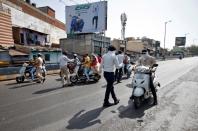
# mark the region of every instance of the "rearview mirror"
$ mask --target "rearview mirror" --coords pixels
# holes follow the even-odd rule
[[[153,64],[153,67],[157,67],[159,65],[157,64]]]

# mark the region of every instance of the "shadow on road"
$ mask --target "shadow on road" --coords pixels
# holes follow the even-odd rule
[[[105,108],[100,107],[95,109],[94,109],[84,113],[82,113],[86,110],[82,110],[74,115],[68,122],[68,126],[65,128],[70,129],[84,129],[84,128],[92,126],[98,123],[101,123],[101,120],[99,119],[97,119],[100,114],[104,109]]]
[[[150,99],[149,99],[144,102],[142,104],[138,109],[135,109],[132,101],[130,100],[128,101],[128,105],[126,106],[122,106],[118,107],[119,112],[119,116],[121,119],[124,118],[128,118],[132,119],[139,118],[143,117],[145,114],[144,112],[150,108],[153,107],[153,106],[150,101],[152,100]]]
[[[59,89],[66,88],[68,87],[55,87],[57,88],[52,88],[48,89],[40,90],[33,93],[31,94],[41,94],[51,92]]]
[[[5,85],[9,85],[7,86],[11,85],[14,85],[26,83],[30,83],[30,81],[24,81],[23,83],[19,83],[15,82],[16,83],[9,83]]]
[[[11,87],[8,89],[16,89],[25,87],[37,84],[35,83],[29,83],[28,81],[28,84],[17,84],[17,86]]]
[[[56,81],[61,81],[61,78],[56,78]]]

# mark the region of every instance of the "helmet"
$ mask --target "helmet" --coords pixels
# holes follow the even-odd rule
[[[38,53],[37,56],[40,57],[42,56],[41,53]]]
[[[72,55],[75,57],[77,57],[77,54]]]

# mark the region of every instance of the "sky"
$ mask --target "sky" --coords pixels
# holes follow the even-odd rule
[[[193,44],[198,45],[198,0],[108,0],[108,16],[106,36],[111,37],[111,39],[116,38],[121,38],[121,26],[120,15],[125,12],[127,16],[126,31],[126,37],[140,37],[140,38],[145,36],[152,39],[157,40],[161,42],[161,47],[164,47],[164,38],[165,22],[171,20],[171,22],[167,23],[166,30],[167,28],[166,35],[166,42],[165,47],[171,49],[172,49],[175,44],[175,37],[182,37],[186,35],[187,40],[186,41],[186,46],[189,46]],[[56,18],[64,23],[65,23],[65,5],[72,5],[85,3],[90,2],[96,2],[100,0],[61,0],[45,0],[31,0],[31,2],[35,2],[38,7],[43,6],[49,6],[56,11]]]

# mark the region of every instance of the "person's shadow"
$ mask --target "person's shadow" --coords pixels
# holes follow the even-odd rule
[[[98,123],[101,123],[101,120],[99,119],[97,119],[100,114],[100,113],[105,109],[101,107],[99,108],[98,108],[91,110],[87,112],[84,111],[86,110],[82,110],[75,114],[68,122],[68,126],[65,128],[70,129],[83,129],[87,127],[89,127]]]
[[[148,99],[143,102],[142,102],[141,106],[137,109],[136,110],[133,103],[130,99],[128,102],[128,105],[126,106],[122,106],[118,107],[119,112],[119,116],[121,119],[124,118],[128,118],[132,119],[139,118],[143,117],[145,115],[145,111],[154,106],[151,104],[152,98],[150,98]]]

